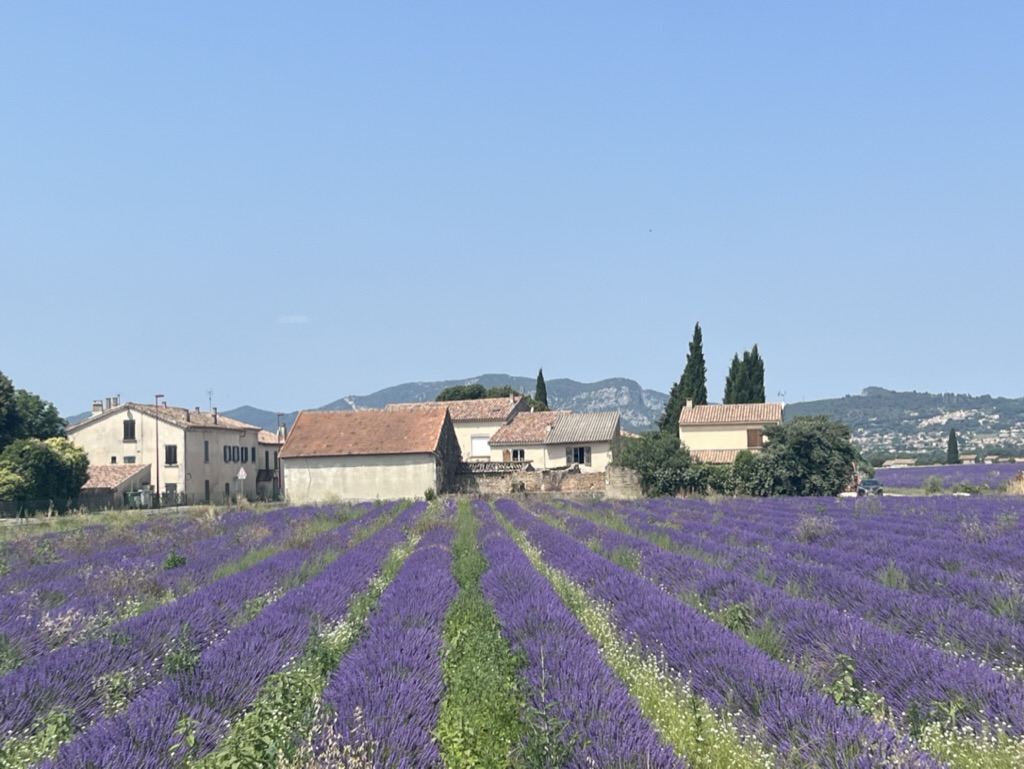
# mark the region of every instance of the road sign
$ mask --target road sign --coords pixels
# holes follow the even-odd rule
[[[237,474],[237,480],[243,481],[247,478],[247,474],[244,467],[240,467]]]

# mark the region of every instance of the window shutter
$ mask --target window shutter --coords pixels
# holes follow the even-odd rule
[[[585,449],[585,466],[591,466],[591,446],[586,446]]]
[[[508,449],[504,449],[506,450],[503,450],[503,461],[507,462],[511,460],[511,453]]]
[[[231,460],[230,446],[224,446],[223,452],[224,454],[224,459],[225,463],[229,463]]]
[[[566,446],[566,464],[569,465],[573,464],[573,450],[571,446]]]

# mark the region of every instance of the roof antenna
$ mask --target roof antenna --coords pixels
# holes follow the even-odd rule
[[[209,411],[210,410],[212,413],[212,396],[213,392],[212,388],[211,388],[207,390]]]

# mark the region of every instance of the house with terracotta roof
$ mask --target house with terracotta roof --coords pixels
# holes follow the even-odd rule
[[[78,501],[82,506],[93,509],[120,507],[126,503],[125,494],[150,487],[151,481],[149,465],[129,464],[107,464],[105,465],[91,465],[88,469],[88,479],[82,487]]]
[[[66,431],[69,438],[86,452],[92,465],[146,465],[151,468],[150,482],[164,504],[224,503],[237,499],[240,494],[253,500],[257,496],[258,428],[218,414],[216,407],[208,412],[160,404],[120,403],[117,398],[94,402],[92,414],[84,420],[69,426]]]
[[[602,472],[612,460],[613,453],[621,434],[619,412],[603,412],[575,413],[567,411],[548,412],[524,412],[516,414],[510,423],[499,429],[490,440],[492,461],[527,461],[536,469],[549,469],[576,465],[583,472]]]
[[[366,500],[422,497],[429,488],[437,493],[446,493],[453,489],[460,459],[459,445],[448,409],[441,403],[428,408],[348,411],[302,411],[295,421],[280,453],[285,495],[290,503],[299,504],[337,500]]]
[[[688,448],[693,458],[703,462],[720,464],[732,463],[739,452],[744,450],[759,451],[763,444],[763,432],[766,425],[783,423],[784,403],[717,404],[694,405],[688,400],[686,406],[681,410],[678,425],[680,442]]]
[[[397,411],[424,408],[433,408],[439,405],[448,407],[461,451],[462,460],[468,462],[491,460],[490,438],[501,428],[508,424],[516,415],[527,411],[526,401],[520,396],[511,395],[507,397],[431,402],[390,404],[385,407],[385,411]]]

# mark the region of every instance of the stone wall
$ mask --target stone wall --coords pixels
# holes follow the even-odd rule
[[[618,499],[635,498],[641,496],[639,483],[633,472],[622,468],[610,467],[605,472],[593,473],[582,473],[570,470],[548,470],[532,471],[516,470],[492,472],[460,472],[456,477],[455,492],[463,494],[496,496],[520,493],[545,493],[598,495]]]

